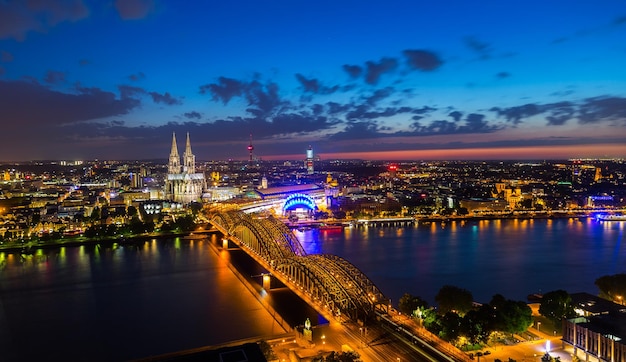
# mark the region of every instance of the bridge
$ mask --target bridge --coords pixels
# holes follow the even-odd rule
[[[296,237],[286,225],[272,216],[263,216],[236,211],[216,212],[209,216],[210,223],[224,235],[224,243],[233,243],[242,249],[277,279],[297,294],[322,314],[362,321],[372,318],[378,313],[389,313],[390,302],[366,275],[350,262],[338,256],[326,254],[307,254]]]

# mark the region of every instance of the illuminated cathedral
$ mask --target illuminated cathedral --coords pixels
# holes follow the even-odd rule
[[[205,177],[204,173],[196,173],[195,168],[195,155],[193,155],[190,142],[189,133],[187,135],[185,152],[183,154],[183,163],[181,164],[177,146],[175,133],[173,133],[172,146],[169,158],[168,169],[165,185],[165,194],[167,199],[182,203],[188,203],[196,201],[201,201],[201,197],[206,185]]]

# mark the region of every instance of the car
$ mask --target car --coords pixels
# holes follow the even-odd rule
[[[488,350],[486,351],[484,351],[483,354],[485,356],[489,355],[492,353]]]

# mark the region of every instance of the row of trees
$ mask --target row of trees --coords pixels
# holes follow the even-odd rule
[[[460,347],[467,342],[473,344],[487,342],[493,332],[518,333],[526,331],[533,323],[531,309],[525,302],[509,300],[498,294],[494,295],[490,303],[474,307],[472,293],[459,287],[447,285],[440,289],[435,298],[438,305],[438,309],[431,308],[426,301],[421,298],[407,293],[400,298],[398,308],[401,312],[421,319],[426,328],[446,340],[456,344]],[[572,318],[576,316],[572,299],[569,293],[564,290],[556,290],[543,294],[539,309],[539,314],[547,318],[557,326],[565,319]],[[626,298],[626,273],[599,277],[595,283],[600,290],[600,297],[619,303],[624,303],[623,299]]]
[[[150,233],[155,231],[155,223],[151,220],[143,222],[137,217],[133,217],[129,223],[120,225],[114,224],[105,225],[99,224],[94,224],[88,227],[85,231],[84,236],[90,238],[113,237],[117,235]],[[194,217],[190,215],[187,215],[178,217],[173,221],[162,223],[159,230],[163,232],[169,232],[174,231],[187,232],[192,231],[195,227]]]
[[[440,289],[435,298],[439,308],[430,308],[427,302],[420,298],[407,293],[400,298],[398,307],[401,312],[421,319],[426,329],[438,335],[443,339],[461,347],[469,343],[474,344],[486,343],[494,332],[515,333],[520,333],[528,329],[532,322],[532,311],[525,302],[509,300],[498,294],[494,295],[489,304],[474,306],[472,294],[467,290],[455,286],[447,285]]]

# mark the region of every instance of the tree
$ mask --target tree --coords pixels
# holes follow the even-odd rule
[[[273,350],[271,346],[268,342],[264,340],[261,340],[257,343],[266,360],[270,361],[278,358]]]
[[[439,291],[435,297],[435,300],[439,307],[439,313],[443,315],[450,311],[456,311],[458,314],[463,315],[473,308],[473,296],[468,290],[450,285],[444,285]]]
[[[136,207],[131,205],[132,206],[128,206],[126,213],[130,218],[136,217],[138,216],[138,212]]]
[[[428,303],[424,300],[417,296],[414,296],[406,292],[399,300],[398,307],[399,311],[408,315],[412,315],[417,309],[422,310],[428,308]]]
[[[452,341],[459,337],[462,331],[461,326],[463,319],[456,313],[449,311],[439,319],[440,330],[439,333],[440,337],[448,341]]]
[[[569,318],[575,316],[571,298],[567,292],[563,290],[556,290],[544,294],[539,309],[540,314],[556,323],[560,323],[565,318]]]
[[[323,360],[326,362],[359,362],[361,361],[360,356],[358,353],[352,351],[350,352],[337,352],[333,351]]]
[[[196,215],[201,211],[203,207],[202,203],[196,202],[192,202],[189,206],[190,210],[191,210],[193,215],[195,216]]]
[[[90,217],[93,221],[95,221],[100,220],[101,216],[101,212],[100,208],[96,206],[92,211]]]
[[[596,279],[595,284],[600,290],[600,297],[622,304],[626,302],[626,274],[622,274],[608,275]]]
[[[335,211],[333,211],[333,217],[337,219],[344,219],[346,218],[346,214],[345,211],[339,210]]]
[[[522,301],[516,301],[505,299],[500,293],[493,296],[489,306],[493,309],[495,318],[495,329],[503,332],[512,333],[519,333],[527,330],[532,323],[532,311],[526,303]]]
[[[185,232],[191,231],[195,228],[195,224],[193,216],[189,215],[187,215],[177,218],[175,223],[176,227]]]
[[[467,337],[470,342],[474,344],[479,343],[483,343],[487,341],[492,331],[496,330],[494,321],[495,317],[494,309],[489,305],[482,305],[478,310],[471,310],[464,315],[461,327],[461,333]]]

